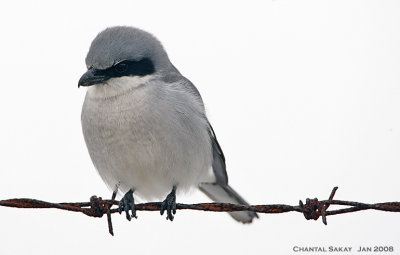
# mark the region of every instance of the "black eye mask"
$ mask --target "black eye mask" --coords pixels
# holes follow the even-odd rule
[[[155,72],[154,66],[151,60],[147,58],[138,61],[130,60],[125,60],[115,64],[111,67],[104,70],[94,70],[96,74],[106,77],[113,78],[127,76],[142,76],[151,74]]]
[[[147,58],[138,61],[132,60],[125,60],[117,63],[110,67],[106,69],[102,70],[91,68],[81,77],[79,81],[78,86],[90,86],[96,84],[102,83],[112,78],[127,76],[143,76],[151,74],[155,72],[154,66],[151,60]]]

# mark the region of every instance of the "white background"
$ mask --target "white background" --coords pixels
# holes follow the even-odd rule
[[[92,39],[106,27],[116,25],[132,25],[149,31],[161,40],[175,66],[196,85],[203,97],[207,111],[226,156],[231,185],[253,204],[282,203],[296,205],[300,199],[311,198],[327,199],[333,186],[340,186],[335,199],[366,202],[400,201],[399,173],[400,161],[400,49],[400,3],[396,1],[277,1],[142,1],[83,1],[67,3],[52,1],[8,1],[0,7],[0,67],[1,71],[0,130],[0,199],[27,197],[56,202],[71,201],[87,201],[93,193],[108,199],[110,194],[93,167],[85,146],[80,126],[80,112],[86,89],[77,89],[78,78],[85,72],[84,60]],[[293,246],[349,246],[356,250],[360,246],[390,245],[400,255],[400,214],[371,211],[328,217],[328,227],[320,222],[306,221],[300,213],[263,215],[251,225],[243,225],[235,222],[225,213],[178,211],[174,222],[168,222],[156,212],[138,212],[139,219],[128,223],[123,216],[113,215],[115,238],[108,234],[106,219],[90,218],[82,214],[49,209],[37,210],[0,207],[0,254],[103,254],[107,252],[115,254],[216,254],[292,254]],[[209,202],[198,190],[178,198],[178,202]]]

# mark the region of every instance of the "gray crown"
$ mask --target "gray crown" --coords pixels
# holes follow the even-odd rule
[[[133,27],[121,26],[107,28],[98,34],[92,43],[86,58],[86,64],[88,68],[92,67],[96,69],[106,69],[123,60],[140,60],[144,58],[149,58],[153,63],[156,69],[156,71],[168,67],[170,64],[168,56],[162,45],[158,40],[158,39],[148,32]]]

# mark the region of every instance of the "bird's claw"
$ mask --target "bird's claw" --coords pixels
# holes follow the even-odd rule
[[[125,211],[127,220],[129,220],[129,221],[133,218],[137,218],[136,213],[136,209],[133,196],[133,191],[131,188],[124,196],[120,201],[118,211],[121,215],[122,211]],[[129,214],[129,211],[131,211],[131,214]]]
[[[171,192],[162,203],[161,206],[160,214],[163,215],[165,210],[167,211],[167,215],[166,219],[172,221],[173,221],[174,217],[174,214],[176,214],[176,197],[175,190],[176,192],[176,188],[175,186]]]

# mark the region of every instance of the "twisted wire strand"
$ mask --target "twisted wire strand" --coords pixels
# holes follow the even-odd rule
[[[338,188],[334,187],[328,200],[323,200],[319,201],[317,198],[311,199],[307,198],[305,204],[300,200],[298,205],[295,206],[283,204],[255,205],[241,205],[226,203],[212,203],[184,204],[176,203],[176,210],[197,210],[218,212],[251,211],[268,214],[273,214],[291,212],[297,212],[302,213],[307,220],[317,220],[321,217],[324,224],[327,224],[326,216],[348,213],[365,210],[374,210],[390,212],[400,212],[400,202],[389,202],[370,204],[350,201],[336,200],[332,200]],[[80,212],[91,217],[101,217],[106,213],[110,235],[114,235],[111,218],[111,214],[118,212],[118,209],[110,209],[114,205],[118,205],[120,202],[115,200],[115,192],[111,200],[104,200],[100,197],[92,196],[89,202],[73,202],[53,203],[35,199],[25,198],[17,198],[4,200],[0,200],[0,206],[20,208],[54,208],[67,211]],[[136,205],[136,210],[141,211],[157,211],[161,209],[161,202],[150,202]],[[335,205],[348,206],[348,208],[333,210],[327,210],[331,205]]]

